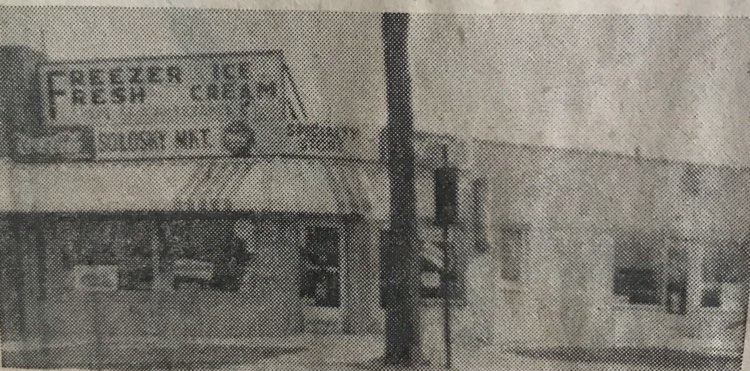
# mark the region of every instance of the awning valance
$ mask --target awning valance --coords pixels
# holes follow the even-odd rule
[[[99,212],[168,211],[173,210],[173,202],[178,192],[188,181],[198,164],[186,161],[146,161],[140,162],[26,164],[15,164],[11,171],[11,194],[13,211],[20,212]]]

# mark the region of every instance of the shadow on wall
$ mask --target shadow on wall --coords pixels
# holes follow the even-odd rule
[[[253,364],[265,359],[303,352],[306,348],[296,347],[277,347],[187,344],[179,347],[151,346],[132,347],[86,344],[61,347],[19,351],[3,352],[3,367],[23,368],[58,369],[64,368],[83,369],[89,368],[100,369],[150,370],[157,369],[196,369],[217,368],[225,366]]]
[[[524,357],[532,358],[584,363],[599,363],[633,365],[674,369],[684,369],[739,370],[741,365],[741,357],[723,356],[658,348],[638,348],[634,347],[606,348],[558,347],[540,349],[518,349],[513,352]]]

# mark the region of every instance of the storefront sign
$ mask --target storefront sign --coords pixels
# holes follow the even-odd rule
[[[77,161],[90,160],[94,158],[93,145],[93,133],[90,128],[82,127],[53,127],[48,129],[46,133],[37,135],[21,132],[15,132],[12,141],[13,149],[12,154],[15,160],[21,162],[32,162],[41,161],[45,162],[64,161]]]
[[[226,54],[103,60],[47,63],[40,68],[44,122],[49,125],[114,125],[123,126],[161,122],[181,123],[220,122],[239,120],[260,121],[285,119],[287,103],[285,97],[285,79],[282,54],[277,51]]]
[[[248,123],[243,120],[226,123],[218,122],[198,124],[165,124],[100,126],[95,128],[94,148],[97,160],[110,160],[160,158],[251,156],[294,155],[339,158],[351,157],[358,150],[360,139],[360,131],[355,128],[327,123],[302,123],[298,121]]]
[[[77,291],[116,291],[118,287],[118,267],[115,265],[77,265],[73,267],[73,276],[74,286]]]

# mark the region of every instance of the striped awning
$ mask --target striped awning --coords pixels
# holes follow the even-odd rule
[[[46,164],[17,164],[11,169],[10,210],[22,212],[122,212],[141,211],[232,212],[336,214],[351,214],[368,215],[372,208],[371,201],[363,190],[367,175],[360,164],[320,159],[267,158],[263,159],[244,159],[186,160],[126,162]]]
[[[232,161],[202,163],[192,172],[187,181],[176,194],[173,206],[175,210],[192,211],[229,211],[234,210],[234,200],[237,196],[237,188],[245,176],[256,163],[249,161]]]
[[[233,211],[267,213],[353,214],[367,214],[370,208],[370,200],[363,195],[361,180],[362,170],[358,165],[329,160],[275,158],[269,159],[250,160],[246,159],[212,161],[198,166],[178,193],[173,206],[175,210],[190,211]]]
[[[385,164],[319,159],[280,158],[276,158],[138,161],[95,163],[10,164],[6,211],[27,212],[171,212],[226,212],[358,215],[375,220],[388,221],[390,205],[390,183]],[[417,216],[430,221],[434,216],[434,196],[431,172],[421,171],[416,176]],[[3,200],[0,194],[0,207]]]

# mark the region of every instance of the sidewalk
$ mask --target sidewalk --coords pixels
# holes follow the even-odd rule
[[[307,370],[361,371],[376,370],[403,370],[397,367],[383,367],[380,361],[384,347],[382,336],[344,335],[298,335],[300,336],[232,339],[217,339],[161,340],[146,338],[128,338],[112,339],[99,346],[93,341],[52,341],[46,348],[38,344],[22,347],[17,343],[4,343],[3,363],[9,366],[27,365],[41,369],[134,369],[138,370],[171,369],[251,370],[265,371],[280,370],[300,371]],[[568,354],[555,350],[514,352],[500,347],[484,347],[455,344],[454,349],[454,370],[550,370],[601,371],[682,370],[739,370],[739,360],[720,358],[706,358],[706,362],[675,362],[675,367],[665,367],[649,357],[665,357],[659,350],[625,351],[626,358],[637,358],[609,364],[604,360],[617,361],[617,353],[598,354],[596,350],[568,350]],[[426,354],[433,365],[413,369],[427,371],[442,370],[442,354],[427,349]],[[93,359],[104,360],[100,367],[91,363]],[[43,364],[45,357],[48,363]]]

